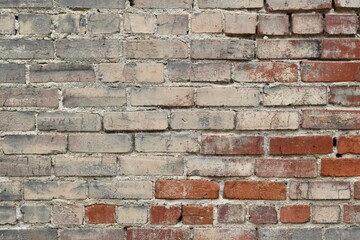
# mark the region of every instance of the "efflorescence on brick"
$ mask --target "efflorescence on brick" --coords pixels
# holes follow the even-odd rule
[[[49,0],[0,0],[0,239],[11,240],[227,240],[353,240],[360,239],[360,115],[360,77],[359,0]]]

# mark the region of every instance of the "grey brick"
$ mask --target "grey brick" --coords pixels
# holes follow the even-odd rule
[[[58,25],[56,29],[56,32],[63,33],[84,33],[85,31],[85,18],[84,18],[79,14],[61,14],[59,15],[58,16]]]
[[[42,229],[8,229],[10,230],[4,229],[0,229],[0,240],[57,240],[57,229],[44,228]]]
[[[8,201],[21,200],[22,196],[21,197],[20,187],[21,189],[20,182],[11,181],[7,181],[5,182],[0,182],[0,200],[4,201]]]
[[[0,177],[12,177],[35,176],[51,176],[51,161],[50,157],[24,157],[6,156],[2,156],[0,159]]]
[[[46,205],[24,205],[21,207],[21,211],[23,215],[23,221],[26,223],[46,223],[50,222],[51,218],[51,210],[50,206]]]
[[[31,112],[0,112],[0,131],[30,131],[35,129],[35,114]]]
[[[93,14],[89,17],[88,26],[88,30],[93,34],[115,33],[121,32],[120,31],[120,25],[121,19],[119,14],[107,13],[100,13],[102,14],[96,13],[98,14]]]
[[[53,88],[46,89],[38,88],[2,88],[0,91],[0,106],[7,107],[49,107],[54,108],[58,106],[58,90]]]
[[[26,83],[25,72],[25,65],[23,64],[0,64],[0,83],[21,83],[25,84]],[[1,22],[1,18],[0,20]]]
[[[73,8],[104,8],[117,9],[121,9],[125,8],[125,0],[57,0],[54,2],[58,3],[59,6]]]
[[[16,222],[16,206],[11,206],[3,205],[1,206],[0,207],[0,224],[15,224]]]
[[[0,59],[7,59],[11,58],[16,59],[54,59],[54,47],[52,41],[42,40],[32,40],[14,39],[9,40],[0,40]]]
[[[51,31],[51,19],[50,15],[40,14],[20,14],[19,17],[19,33],[28,35],[33,34],[49,34]]]
[[[123,229],[114,228],[116,229],[87,228],[78,229],[72,228],[74,229],[65,229],[59,230],[59,234],[60,236],[59,240],[100,240],[98,239],[115,240],[124,239],[125,233]]]
[[[321,240],[322,238],[322,234],[321,229],[317,228],[262,228],[258,230],[258,232],[259,240]]]
[[[17,7],[24,8],[51,8],[53,5],[52,0],[10,0],[0,0],[0,7],[3,8],[19,8]]]
[[[15,34],[15,16],[13,15],[1,14],[0,17],[0,23],[1,21],[0,30],[0,34]]]
[[[334,228],[325,230],[325,235],[324,233],[325,238],[323,239],[328,240],[355,240],[359,239],[360,235],[360,228],[358,227],[349,227],[351,228],[341,229],[336,229]]]

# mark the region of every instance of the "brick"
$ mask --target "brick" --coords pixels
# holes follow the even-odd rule
[[[0,83],[13,83],[24,84],[26,83],[25,72],[25,65],[23,64],[16,64],[10,63],[12,64],[0,64]],[[2,21],[1,19],[1,15],[0,17],[0,21]]]
[[[259,38],[257,41],[257,52],[256,54],[258,58],[263,59],[291,59],[314,58],[319,58],[321,53],[320,48],[320,41],[315,39],[268,39],[264,40]]]
[[[338,153],[341,154],[348,154],[346,153],[353,154],[359,154],[360,152],[360,137],[355,135],[342,135],[344,136],[339,136],[338,140],[337,149]]]
[[[285,129],[290,130],[295,130],[299,128],[299,113],[294,111],[242,111],[237,113],[236,118],[236,124],[235,128],[239,130],[281,130]]]
[[[195,13],[192,15],[192,19],[191,24],[192,33],[221,33],[222,31],[222,14],[219,12],[198,12],[200,13]]]
[[[201,40],[193,40],[191,44],[191,59],[213,59],[236,60],[245,60],[252,59],[254,56],[255,48],[254,41],[241,39],[234,40],[234,39],[205,39]]]
[[[72,131],[86,132],[101,131],[101,120],[99,114],[82,113],[60,112],[41,112],[37,118],[37,126],[39,130],[44,131],[50,131],[54,130],[58,132],[74,132]]]
[[[291,228],[288,227],[284,228],[260,228],[258,231],[258,240],[289,240],[287,239],[296,240],[307,240],[322,239],[322,232],[321,228]]]
[[[306,0],[301,0],[294,2],[295,1],[281,0],[267,0],[267,6],[270,11],[285,11],[306,10],[322,10],[331,9],[332,7],[332,0],[315,0],[310,2]]]
[[[234,112],[228,111],[207,111],[203,110],[191,111],[183,111],[175,110],[177,111],[172,111],[171,116],[171,120],[170,125],[172,129],[201,129],[205,130],[210,129],[234,129]]]
[[[302,127],[306,129],[335,129],[339,130],[356,129],[360,129],[360,112],[356,111],[350,111],[332,110],[326,111],[328,110],[307,110],[303,112],[302,117],[303,119],[302,123]]]
[[[232,199],[265,200],[286,200],[286,187],[285,183],[281,182],[259,181],[226,181],[224,187],[224,198]]]
[[[323,31],[323,15],[321,14],[293,14],[292,17],[292,29],[293,33],[298,34],[321,34]]]
[[[49,15],[43,14],[19,14],[18,18],[19,26],[19,33],[24,35],[43,34],[50,34],[51,32],[51,18]]]
[[[54,47],[52,41],[44,40],[34,40],[12,39],[6,40],[0,40],[0,46],[1,44],[0,53],[1,59],[54,59]]]
[[[155,240],[153,239],[161,240],[165,240],[169,239],[176,240],[186,240],[190,238],[190,230],[185,228],[167,228],[157,229],[135,228],[131,228],[127,230],[127,240]]]
[[[0,236],[7,240],[16,240],[20,239],[33,240],[56,240],[57,238],[57,231],[56,229],[46,228],[40,228],[38,229],[1,229],[0,232]]]
[[[332,153],[332,147],[333,149],[332,141],[332,137],[329,135],[315,135],[311,136],[299,136],[277,137],[271,137],[270,142],[269,153],[272,155],[296,155],[317,154],[327,154]]]
[[[63,89],[63,103],[64,107],[123,107],[126,103],[126,94],[125,89],[98,88],[73,88],[69,89]]]
[[[259,177],[284,178],[308,178],[317,176],[317,161],[314,159],[257,159],[255,162],[255,175]]]
[[[219,184],[215,182],[203,180],[157,180],[155,184],[155,198],[162,199],[214,199],[218,198],[219,194]]]
[[[0,205],[0,224],[15,224],[16,222],[16,206],[4,205]]]
[[[33,112],[0,112],[0,130],[3,131],[30,131],[35,130],[35,116]]]
[[[97,13],[90,15],[88,21],[88,31],[92,34],[101,34],[116,33],[120,32],[120,27],[121,19],[119,14],[115,13]]]
[[[288,206],[285,206],[280,208],[280,222],[285,223],[305,223],[309,221],[310,219],[310,206],[306,205],[292,205]]]
[[[117,215],[118,217],[117,222],[121,224],[143,224],[147,223],[148,219],[148,210],[147,206],[135,205],[126,205],[118,208]]]
[[[28,204],[21,206],[20,210],[23,215],[23,221],[26,223],[49,223],[51,219],[51,210],[49,206],[47,205],[42,204],[40,205],[33,205]]]
[[[289,25],[290,27],[289,20],[289,16],[285,14],[260,14],[259,17],[258,29],[258,33],[261,35],[277,35],[279,36],[284,35],[288,35],[289,33]]]
[[[152,193],[152,182],[148,181],[128,181],[130,180],[123,181],[115,179],[113,180],[96,180],[90,181],[89,188],[89,198],[100,199],[151,199],[153,194]],[[141,189],[141,191],[138,190]]]
[[[324,158],[326,159],[321,159],[321,176],[328,177],[351,177],[360,176],[360,159],[350,158],[343,159],[333,158]]]
[[[30,71],[30,83],[47,83],[52,82],[56,83],[75,82],[95,82],[96,79],[94,71],[91,65],[77,64],[45,64],[43,65],[37,64],[31,66]]]
[[[116,222],[115,217],[115,205],[97,204],[93,205],[90,205],[85,208],[85,212],[86,220],[88,224],[107,224],[114,223]]]
[[[224,30],[225,33],[231,35],[241,35],[252,34],[256,34],[257,18],[257,14],[253,14],[233,13],[226,13],[225,15]]]
[[[221,204],[223,205],[218,205],[217,212],[217,219],[218,223],[225,224],[240,224],[245,222],[246,216],[246,209],[244,205],[238,204]]]
[[[140,8],[145,8],[164,9],[174,9],[178,8],[187,9],[191,8],[193,3],[193,0],[186,0],[182,1],[174,0],[134,0],[135,7]]]
[[[209,87],[202,87],[197,89],[197,94],[196,105],[199,106],[213,106],[211,107],[220,106],[218,107],[224,106],[229,107],[252,106],[258,106],[260,103],[260,88],[245,88],[223,87],[215,87],[217,88]]]
[[[234,64],[233,77],[234,81],[239,82],[257,82],[261,83],[264,82],[268,83],[273,82],[297,82],[298,78],[298,66],[296,63],[288,62],[252,62],[248,63],[238,63]]]
[[[94,8],[96,9],[100,8],[101,9],[124,9],[125,7],[125,0],[57,0],[56,4],[62,7],[66,7],[74,9]]]
[[[164,111],[141,111],[136,112],[108,112],[104,113],[103,119],[104,129],[106,131],[113,131],[122,130],[126,131],[147,130],[166,130],[168,127],[168,112]],[[143,120],[146,119],[146,121]]]
[[[335,87],[330,87],[329,99],[329,103],[334,105],[347,106],[360,106],[360,88],[355,86],[351,87],[352,86],[346,87],[339,87],[333,86]]]
[[[194,89],[190,87],[142,87],[140,88],[132,88],[131,92],[130,101],[132,106],[162,106],[166,107],[179,106],[194,106]]]
[[[58,58],[66,60],[78,61],[81,60],[87,60],[92,61],[104,59],[116,59],[120,57],[121,44],[118,40],[112,39],[93,40],[87,39],[61,39],[55,41],[56,54]]]
[[[335,0],[335,7],[338,8],[360,8],[360,3],[358,1],[354,0]]]
[[[180,221],[181,215],[181,207],[177,206],[151,206],[150,209],[150,223],[154,225],[172,225],[176,224]]]
[[[68,138],[68,147],[69,151],[73,152],[96,153],[119,153],[130,152],[132,149],[132,142],[130,136],[126,134],[71,134]]]
[[[324,59],[342,59],[347,60],[356,59],[360,59],[360,41],[359,39],[351,38],[343,38],[339,39],[333,38],[322,39],[322,51],[321,58]]]
[[[8,135],[4,137],[3,145],[3,150],[5,154],[57,154],[66,152],[67,144],[66,136],[60,135]]]
[[[249,221],[254,224],[276,224],[278,221],[277,212],[275,206],[271,205],[250,205],[248,209]]]
[[[263,104],[266,106],[293,106],[314,105],[327,105],[327,87],[318,87],[296,86],[275,86],[273,87],[264,87],[264,95]]]
[[[26,157],[4,156],[0,158],[0,176],[5,177],[15,177],[38,176],[51,176],[51,159],[48,157],[41,157],[37,156],[33,157]]]
[[[186,173],[190,176],[203,176],[226,177],[234,176],[238,177],[243,177],[252,175],[253,161],[250,159],[224,158],[226,157],[221,158],[197,157],[186,157],[187,168],[188,172]]]
[[[186,43],[178,39],[166,39],[168,40],[160,39],[155,39],[151,40],[129,40],[124,43],[124,54],[126,58],[131,59],[184,59],[188,57],[188,47]]]
[[[41,89],[43,88],[2,88],[0,91],[0,105],[4,107],[41,107],[58,108],[58,90],[53,88]]]
[[[187,34],[189,30],[189,16],[186,14],[161,14],[157,15],[157,30],[158,34],[163,35],[180,35]]]
[[[68,228],[66,229],[60,229],[59,232],[59,240],[81,240],[85,239],[90,240],[104,239],[109,240],[114,240],[123,239],[125,235],[125,231],[121,228],[78,228],[80,229],[74,228]]]
[[[339,223],[340,221],[340,214],[341,210],[339,206],[335,206],[317,205],[312,207],[312,222],[321,224],[324,223]]]
[[[256,240],[255,230],[240,229],[236,228],[195,228],[194,231],[194,239],[199,240],[223,240],[225,235],[227,240]]]
[[[152,33],[152,35],[155,31],[155,17],[153,14],[143,13],[128,13],[124,14],[124,31],[128,33]]]
[[[74,182],[66,181],[46,181],[30,180],[24,182],[24,199],[29,200],[42,200],[63,199],[72,200],[82,199],[86,199],[86,189],[87,187],[85,182],[81,181],[72,181]]]
[[[203,134],[201,140],[201,146],[200,150],[201,154],[210,155],[260,155],[264,153],[263,146],[263,137],[257,136],[230,135],[218,134],[217,135],[211,134]]]
[[[153,176],[157,175],[166,176],[178,176],[183,175],[184,170],[184,161],[182,157],[170,156],[138,155],[140,156],[119,156],[118,159],[120,166],[120,174],[123,175],[148,176]]]
[[[360,63],[358,62],[309,62],[306,61],[301,63],[301,75],[302,81],[307,82],[345,82],[360,81]]]
[[[211,206],[197,206],[189,205],[187,206],[183,206],[182,215],[182,220],[183,224],[190,225],[202,225],[213,224],[213,207]]]
[[[0,7],[3,8],[51,8],[53,5],[52,0],[30,0],[32,1],[24,0],[15,1],[9,0],[1,0],[0,3]]]
[[[70,13],[72,14],[59,14],[57,17],[58,25],[55,31],[61,33],[72,33],[81,34],[85,33],[85,21],[84,17],[79,14],[74,14]]]
[[[14,15],[6,14],[7,15],[4,14],[0,15],[0,20],[2,24],[0,28],[0,34],[15,34],[15,17]]]
[[[340,182],[333,181],[331,182],[291,182],[289,190],[290,199],[295,200],[309,199],[310,200],[333,200],[350,199],[350,184],[347,182]]]
[[[360,221],[360,205],[356,205],[350,204],[352,205],[344,205],[343,208],[344,213],[343,214],[343,219],[344,223],[359,223]]]
[[[360,228],[356,227],[347,227],[349,228],[342,229],[336,228],[332,228],[325,230],[324,236],[325,238],[325,240],[336,240],[340,238],[344,238],[342,239],[347,240],[355,239],[359,236],[360,232]]]
[[[359,19],[357,15],[355,14],[327,14],[325,17],[325,31],[329,34],[336,34],[334,35],[341,34],[356,34],[359,27]]]
[[[117,173],[117,161],[115,157],[70,157],[56,156],[54,159],[54,172],[56,176],[85,176],[83,177],[92,176],[115,176]]]
[[[199,0],[198,4],[200,9],[201,8],[213,8],[234,9],[253,8],[262,8],[263,6],[263,1],[259,0],[250,1],[246,0]]]
[[[53,217],[52,223],[58,225],[81,225],[83,221],[84,212],[82,206],[74,205],[67,204],[67,205],[63,204],[61,205],[54,205],[52,209],[52,219]]]
[[[359,181],[355,181],[357,182],[354,182],[354,199],[360,199],[360,183]]]
[[[22,199],[21,188],[20,182],[12,181],[2,181],[4,182],[0,182],[0,200],[5,201],[17,201]]]

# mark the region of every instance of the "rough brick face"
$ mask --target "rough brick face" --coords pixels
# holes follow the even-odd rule
[[[285,223],[304,223],[309,221],[310,219],[310,206],[306,205],[294,205],[292,206],[286,206],[281,208],[280,211],[280,222]]]
[[[278,222],[278,218],[276,209],[274,205],[250,205],[248,209],[249,216],[249,220],[251,223],[258,224],[275,224]]]
[[[85,210],[86,219],[89,224],[102,224],[115,223],[115,206],[113,205],[96,204],[96,205],[87,206]]]
[[[182,211],[181,207],[175,206],[152,206],[150,209],[150,220],[151,224],[158,225],[173,225],[179,222],[181,215],[181,211]]]
[[[235,199],[261,200],[284,200],[286,197],[286,187],[284,183],[280,182],[253,181],[226,181],[224,188],[224,198]]]
[[[182,220],[183,224],[190,225],[205,225],[212,224],[213,222],[213,207],[203,206],[184,206],[182,210]]]

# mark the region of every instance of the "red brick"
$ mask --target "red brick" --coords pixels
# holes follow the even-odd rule
[[[352,136],[348,135],[350,136],[340,136],[338,139],[337,150],[339,154],[347,154],[345,153],[354,154],[360,154],[360,136]]]
[[[356,199],[360,199],[360,181],[358,181],[354,183],[354,198]]]
[[[332,141],[332,137],[328,135],[320,135],[316,136],[300,136],[278,137],[274,137],[270,138],[270,154],[275,155],[291,155],[312,154],[325,154],[332,153],[332,147],[333,149]]]
[[[263,200],[286,200],[286,187],[285,183],[281,182],[259,181],[226,181],[224,188],[224,198],[235,199]]]
[[[245,222],[246,212],[245,206],[240,204],[224,204],[222,205],[218,205],[217,214],[218,214],[217,219],[218,223],[229,224],[236,224],[243,223]]]
[[[189,229],[180,228],[176,228],[170,229],[172,228],[152,229],[139,229],[129,228],[127,232],[127,240],[171,240],[188,240],[190,237],[190,233]]]
[[[335,158],[329,158],[327,159],[322,159],[321,162],[321,176],[330,177],[345,177],[360,176],[360,159],[348,158],[349,159]]]
[[[85,213],[88,225],[89,224],[102,224],[115,223],[115,205],[114,205],[95,204],[97,205],[93,205],[86,207]]]
[[[293,33],[298,34],[319,34],[323,32],[323,18],[322,14],[293,14],[292,17],[292,29]]]
[[[219,194],[219,184],[211,181],[201,180],[157,180],[155,186],[155,197],[162,199],[214,199],[218,198]]]
[[[302,115],[303,119],[302,123],[302,127],[308,129],[324,129],[345,130],[353,130],[360,129],[360,111],[350,111],[332,110],[326,111],[328,110],[304,110]]]
[[[259,155],[263,154],[263,137],[259,136],[253,136],[231,135],[212,135],[202,135],[201,142],[201,147],[200,151],[202,154],[215,155]]]
[[[212,224],[213,222],[213,207],[209,206],[184,206],[183,209],[182,216],[182,220],[183,224],[195,225],[199,225]]]
[[[360,106],[360,87],[353,86],[345,87],[339,87],[333,86],[335,87],[330,87],[329,99],[329,103],[336,105],[347,106]]]
[[[275,224],[278,222],[277,213],[275,206],[271,205],[251,205],[249,208],[249,221],[254,224]]]
[[[181,215],[181,207],[175,206],[151,206],[150,211],[150,223],[153,224],[169,225],[173,225],[179,222]]]
[[[326,59],[342,59],[346,60],[355,59],[360,59],[360,39],[352,38],[331,38],[327,39],[323,39],[322,42],[322,51],[321,58]]]
[[[255,165],[255,172],[256,176],[261,177],[273,177],[280,178],[297,177],[301,178],[310,177],[317,177],[317,163],[315,159],[257,159]]]
[[[359,26],[359,17],[355,14],[327,14],[325,18],[325,31],[330,34],[356,34]]]
[[[310,62],[305,60],[301,65],[301,77],[302,81],[307,82],[347,82],[360,81],[360,62],[318,62],[314,61]]]
[[[285,14],[261,14],[259,17],[258,34],[265,35],[288,35],[289,33],[289,16]]]
[[[360,205],[344,205],[343,208],[343,221],[346,223],[360,223]]]
[[[225,235],[226,236],[226,240],[256,240],[256,235],[254,230],[245,229],[233,228],[197,228],[195,229],[194,230],[194,239],[199,240],[224,240]]]
[[[309,221],[310,219],[310,206],[306,205],[292,205],[294,206],[289,206],[281,207],[280,212],[280,221],[283,223],[305,223]]]

